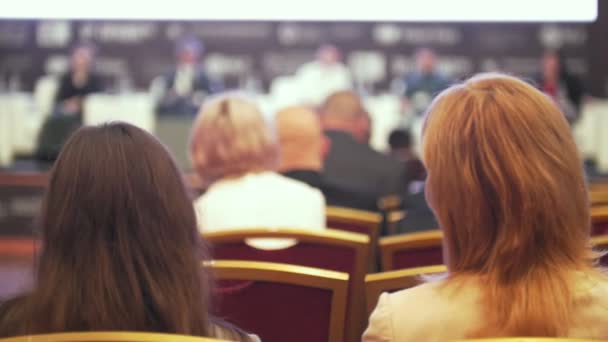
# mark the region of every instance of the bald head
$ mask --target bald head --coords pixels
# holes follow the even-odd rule
[[[278,112],[276,116],[276,123],[281,152],[281,156],[280,171],[287,171],[296,169],[317,170],[321,170],[324,151],[324,136],[321,127],[320,120],[315,112],[305,107],[295,106],[286,108]]]
[[[322,122],[324,129],[331,130],[338,130],[347,132],[361,142],[365,142],[370,129],[370,124],[369,117],[360,98],[355,92],[348,90],[336,92],[327,97],[321,108],[322,118]]]

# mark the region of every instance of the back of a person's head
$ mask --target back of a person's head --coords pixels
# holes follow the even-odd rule
[[[411,147],[411,136],[409,132],[405,129],[394,129],[389,135],[388,142],[391,149],[392,150],[402,149],[406,149]]]
[[[42,250],[37,267],[37,286],[27,298],[17,331],[24,333],[42,333],[68,331],[108,330],[153,331],[199,335],[209,334],[207,277],[200,269],[199,262],[205,254],[197,233],[195,213],[179,172],[170,154],[154,137],[140,129],[126,123],[111,123],[100,126],[81,128],[68,140],[52,170],[44,200],[40,220]]]
[[[328,96],[320,108],[321,118],[325,129],[337,129],[349,132],[356,138],[361,141],[365,140],[365,135],[369,133],[370,120],[369,115],[366,111],[360,97],[353,91],[347,89],[342,91],[338,91]]]
[[[323,117],[337,120],[350,121],[364,115],[365,111],[360,98],[356,93],[350,90],[341,90],[343,91],[338,91],[328,96],[325,100],[321,107],[321,112]]]
[[[318,115],[310,108],[294,106],[285,108],[279,111],[276,116],[276,120],[277,134],[280,146],[281,160],[279,168],[281,170],[291,169],[300,167],[320,169],[322,165],[324,137]]]
[[[423,135],[423,157],[428,174],[427,185],[427,198],[444,233],[444,253],[452,280],[472,274],[483,279],[482,292],[483,318],[476,336],[564,336],[572,320],[573,286],[571,277],[575,270],[591,270],[592,253],[589,248],[589,215],[587,193],[580,156],[564,116],[550,99],[528,84],[516,78],[498,74],[482,74],[446,90],[435,99],[427,114]]]
[[[224,95],[213,99],[204,104],[195,121],[190,140],[190,156],[193,166],[203,181],[207,185],[224,178],[241,176],[250,172],[269,170],[275,169],[278,161],[278,144],[272,130],[257,106],[252,102],[241,96],[235,95]]]

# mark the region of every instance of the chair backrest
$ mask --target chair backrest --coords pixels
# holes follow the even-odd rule
[[[592,227],[591,231],[591,235],[595,235],[608,234],[608,205],[603,205],[601,206],[594,206],[590,208],[591,215]]]
[[[326,213],[327,226],[333,229],[348,231],[368,235],[372,243],[376,242],[380,232],[382,221],[382,215],[377,213],[367,211],[348,208],[327,206]]]
[[[442,247],[442,234],[440,230],[431,231],[403,234],[382,238],[380,240],[380,248],[382,268],[385,271],[400,269],[443,264]]]
[[[608,267],[608,234],[603,234],[605,235],[600,235],[591,237],[591,242],[595,248],[601,251],[606,252],[606,254],[600,258],[600,264],[604,266]]]
[[[311,341],[343,341],[347,300],[348,274],[314,268],[275,263],[242,261],[216,260],[205,265],[211,268],[219,285],[216,291],[218,299],[217,312],[219,316],[260,337],[263,342],[284,341],[304,342]]]
[[[211,243],[214,259],[242,260],[276,262],[324,269],[348,273],[349,277],[348,313],[346,321],[347,340],[352,341],[359,339],[364,328],[365,317],[364,304],[361,300],[364,295],[363,283],[368,264],[370,240],[366,235],[328,229],[321,231],[314,231],[301,229],[279,228],[263,228],[257,229],[230,230],[203,234],[205,240]],[[288,248],[276,250],[263,250],[254,248],[247,244],[246,240],[252,238],[287,238],[297,240],[297,244]]]
[[[0,342],[229,342],[224,340],[173,334],[132,332],[77,332],[73,333],[60,333],[48,334],[32,335],[0,339]]]
[[[605,186],[599,187],[591,187],[589,190],[589,197],[591,206],[600,206],[608,204],[608,186],[603,185]]]
[[[385,292],[393,292],[419,285],[422,281],[422,276],[448,272],[444,265],[436,265],[434,266],[430,266],[392,271],[370,274],[366,276],[365,280],[366,300],[366,304],[368,316],[371,314],[376,305],[381,294]]]

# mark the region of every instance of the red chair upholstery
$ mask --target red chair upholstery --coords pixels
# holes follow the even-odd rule
[[[364,296],[363,283],[368,263],[370,242],[368,237],[364,235],[328,229],[324,231],[313,231],[297,229],[246,229],[203,234],[205,239],[212,245],[214,259],[220,260],[225,259],[275,262],[312,267],[342,272],[349,274],[348,314],[346,321],[347,341],[359,340],[364,328],[365,320],[364,304],[360,299]],[[288,238],[298,240],[297,244],[289,248],[278,250],[262,250],[249,246],[245,241],[251,238]]]
[[[430,266],[400,270],[384,272],[367,275],[365,279],[366,295],[366,302],[368,315],[369,317],[376,306],[379,298],[382,293],[387,292],[391,293],[419,285],[423,280],[422,276],[426,275],[430,275],[447,272],[447,268],[443,265],[438,265],[434,266]]]
[[[385,271],[443,264],[442,245],[442,232],[438,230],[432,231],[397,235],[380,239],[380,246],[382,269]]]
[[[599,235],[608,234],[608,206],[603,206],[591,207],[591,218],[592,224],[591,235]]]
[[[348,280],[348,275],[344,273],[284,264],[241,261],[222,261],[211,262],[212,268],[218,280],[216,314],[246,330],[256,334],[265,342],[280,342],[339,341],[343,340]]]
[[[600,259],[600,264],[605,267],[608,267],[608,234],[603,235],[594,236],[591,238],[591,242],[595,248],[599,251],[607,253],[602,257]]]

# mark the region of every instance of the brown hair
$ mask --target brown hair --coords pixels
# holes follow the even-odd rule
[[[228,94],[214,98],[207,102],[202,108],[195,121],[190,138],[190,157],[194,167],[206,186],[218,180],[228,177],[238,177],[250,172],[256,171],[273,170],[278,166],[278,141],[256,105],[242,96],[238,96],[234,94]]]
[[[40,219],[42,250],[36,270],[37,285],[31,294],[25,296],[11,319],[14,334],[26,334],[70,331],[111,330],[150,331],[205,336],[213,336],[214,328],[209,312],[210,279],[199,264],[206,254],[198,233],[193,206],[174,161],[163,145],[152,136],[140,129],[126,123],[113,123],[100,126],[81,128],[68,140],[51,172]]]
[[[528,84],[513,77],[497,74],[487,74],[474,77],[463,84],[453,86],[439,95],[432,104],[427,114],[423,136],[423,155],[428,173],[427,197],[444,233],[444,255],[450,272],[445,285],[453,284],[459,279],[479,279],[482,293],[483,321],[473,337],[494,336],[565,336],[572,320],[574,289],[572,277],[576,270],[595,272],[592,268],[592,254],[589,241],[590,223],[586,185],[578,150],[564,116],[550,99]]]

